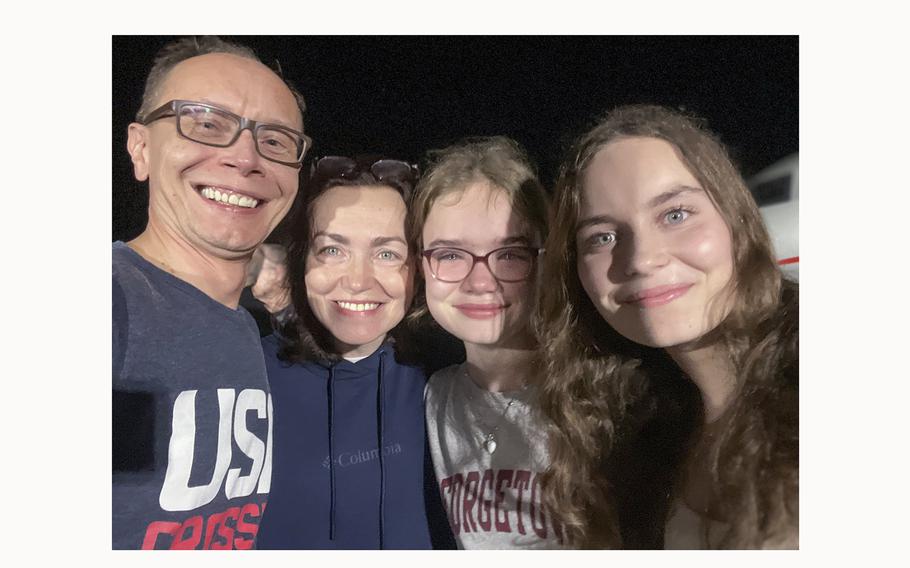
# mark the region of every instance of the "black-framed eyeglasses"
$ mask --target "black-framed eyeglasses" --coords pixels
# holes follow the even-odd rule
[[[484,255],[479,256],[463,249],[452,247],[442,247],[425,250],[421,254],[427,259],[432,276],[439,281],[450,283],[460,282],[468,276],[478,262],[484,263],[497,280],[510,283],[524,281],[532,274],[536,259],[546,249],[527,246],[508,246],[493,250]]]
[[[372,159],[364,160],[341,156],[323,156],[314,161],[309,183],[314,187],[332,179],[355,179],[363,173],[369,173],[377,182],[394,183],[400,186],[408,193],[416,184],[419,177],[419,170],[417,166],[397,159]]]
[[[268,160],[288,166],[299,168],[307,150],[312,144],[312,139],[303,133],[281,125],[260,122],[237,115],[219,107],[204,103],[184,100],[172,100],[151,112],[141,123],[147,125],[157,120],[174,116],[178,134],[184,138],[205,145],[216,147],[228,147],[234,144],[244,130],[249,129],[253,135],[258,154]]]

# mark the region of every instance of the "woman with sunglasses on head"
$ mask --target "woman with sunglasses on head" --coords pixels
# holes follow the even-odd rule
[[[426,380],[421,369],[401,363],[391,336],[408,309],[412,300],[415,259],[408,246],[405,233],[406,202],[416,178],[416,168],[396,160],[354,160],[342,157],[327,157],[317,160],[304,197],[291,219],[287,266],[293,315],[278,334],[263,341],[274,411],[273,462],[270,496],[256,542],[259,549],[423,549],[431,547],[432,500],[425,500],[425,490],[435,488],[426,456],[422,398]]]
[[[464,343],[466,362],[437,371],[428,382],[426,397],[427,433],[440,493],[459,549],[559,548],[559,533],[542,505],[540,475],[547,467],[545,436],[533,409],[534,388],[528,383],[540,361],[530,322],[537,295],[537,259],[547,228],[547,199],[524,152],[514,141],[501,137],[465,141],[431,155],[431,165],[417,187],[410,211],[409,236],[414,247],[422,251],[421,264],[426,293],[416,301],[426,303],[408,317],[419,321],[429,314],[441,327]]]
[[[662,107],[630,106],[617,108],[578,141],[557,182],[553,228],[547,242],[540,319],[546,364],[542,389],[543,410],[554,425],[550,432],[552,465],[547,478],[549,504],[556,509],[573,546],[644,548],[794,548],[798,546],[798,285],[782,278],[756,204],[717,137],[688,116]]]

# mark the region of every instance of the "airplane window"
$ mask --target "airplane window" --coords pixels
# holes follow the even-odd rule
[[[791,179],[791,174],[756,184],[751,191],[759,207],[788,201],[790,197]]]

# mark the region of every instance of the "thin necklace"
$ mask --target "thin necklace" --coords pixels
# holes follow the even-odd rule
[[[516,397],[511,397],[503,409],[494,427],[490,429],[484,425],[478,420],[478,426],[481,426],[481,446],[487,453],[492,455],[497,449],[496,433],[502,424],[508,411],[516,401]],[[476,401],[471,393],[473,383],[466,368],[464,374],[466,378],[471,384],[467,385],[467,394],[470,401],[476,405]],[[485,434],[484,429],[489,429]],[[519,392],[525,388],[525,384]]]

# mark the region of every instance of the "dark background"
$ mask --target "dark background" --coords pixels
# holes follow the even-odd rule
[[[726,144],[746,177],[798,149],[798,36],[631,37],[593,36],[393,36],[222,36],[253,48],[269,66],[278,61],[284,73],[306,97],[305,130],[316,142],[307,160],[316,155],[374,153],[419,162],[427,149],[443,147],[464,136],[505,134],[521,142],[538,165],[542,182],[551,188],[559,163],[574,138],[610,107],[626,103],[656,103],[685,109],[703,116]],[[126,148],[126,130],[140,104],[144,81],[157,50],[174,37],[142,36],[113,36],[113,60],[113,209],[112,238],[127,240],[137,236],[146,223],[147,186],[135,181]]]

